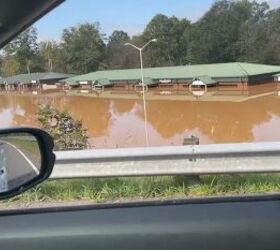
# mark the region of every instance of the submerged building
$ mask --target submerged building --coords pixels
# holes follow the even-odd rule
[[[4,78],[0,78],[0,88],[8,90],[21,89],[31,88],[36,87],[41,87],[44,85],[54,85],[60,81],[61,80],[71,77],[75,76],[74,75],[61,73],[47,72],[45,73],[39,73],[21,74],[8,77]]]
[[[232,63],[225,63],[209,64],[191,65],[166,67],[144,68],[144,84],[150,87],[157,87],[160,89],[185,90],[194,80],[200,80],[208,86],[233,87],[242,90],[246,90],[251,85],[269,83],[274,82],[274,75],[280,72],[280,66],[267,65],[250,63],[243,63],[236,62]],[[89,86],[117,89],[124,89],[128,90],[133,89],[141,83],[141,79],[140,69],[126,69],[122,70],[108,70],[98,71],[70,78],[65,80],[65,83],[71,87],[91,87]]]

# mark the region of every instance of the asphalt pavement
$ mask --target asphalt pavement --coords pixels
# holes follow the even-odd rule
[[[0,192],[8,191],[4,189],[10,190],[29,181],[34,178],[39,174],[39,170],[31,161],[28,156],[15,146],[9,143],[4,141],[0,141]]]

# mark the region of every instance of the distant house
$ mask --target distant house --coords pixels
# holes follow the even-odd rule
[[[21,74],[8,77],[0,79],[0,85],[4,85],[7,90],[20,89],[32,88],[41,87],[44,85],[54,85],[59,82],[59,81],[73,76],[74,75],[60,73],[48,72],[46,73],[39,73]]]
[[[233,62],[235,63],[202,64],[196,65],[190,65],[165,67],[145,68],[144,71],[144,84],[150,87],[157,87],[161,89],[184,90],[197,78],[208,86],[217,86],[229,88],[232,87],[242,90],[247,89],[250,85],[270,83],[274,81],[274,76],[276,73],[280,73],[280,66],[258,64]],[[98,71],[83,75],[77,76],[72,78],[66,79],[66,85],[79,87],[81,82],[85,81],[102,85],[102,81],[105,82],[104,87],[110,87],[114,89],[122,89],[131,90],[138,86],[141,81],[141,74],[140,69],[126,69],[122,70],[112,70]],[[101,80],[106,78],[106,81]]]

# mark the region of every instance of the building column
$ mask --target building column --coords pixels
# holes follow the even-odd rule
[[[249,84],[248,86],[248,82],[241,82],[237,84],[237,89],[240,90],[248,90]]]

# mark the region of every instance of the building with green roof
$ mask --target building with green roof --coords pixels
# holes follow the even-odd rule
[[[49,72],[45,72],[43,73],[39,73],[21,74],[8,77],[0,79],[0,85],[4,85],[8,87],[10,89],[14,88],[18,88],[18,86],[26,86],[24,87],[33,86],[38,86],[43,84],[52,85],[58,83],[60,80],[75,76],[74,75],[61,73]]]
[[[241,88],[245,88],[253,84],[273,82],[275,73],[280,73],[280,66],[267,65],[250,63],[243,63],[235,62],[233,63],[201,64],[197,65],[191,65],[166,67],[144,68],[144,74],[145,78],[150,80],[144,83],[151,86],[168,87],[175,86],[182,89],[186,87],[196,79],[199,79],[209,86],[237,86]],[[123,70],[108,70],[98,71],[82,75],[67,79],[64,81],[70,86],[79,86],[80,83],[97,84],[102,85],[102,79],[106,79],[106,86],[110,86],[114,87],[123,86],[127,88],[140,83],[141,74],[140,69],[125,69]]]

